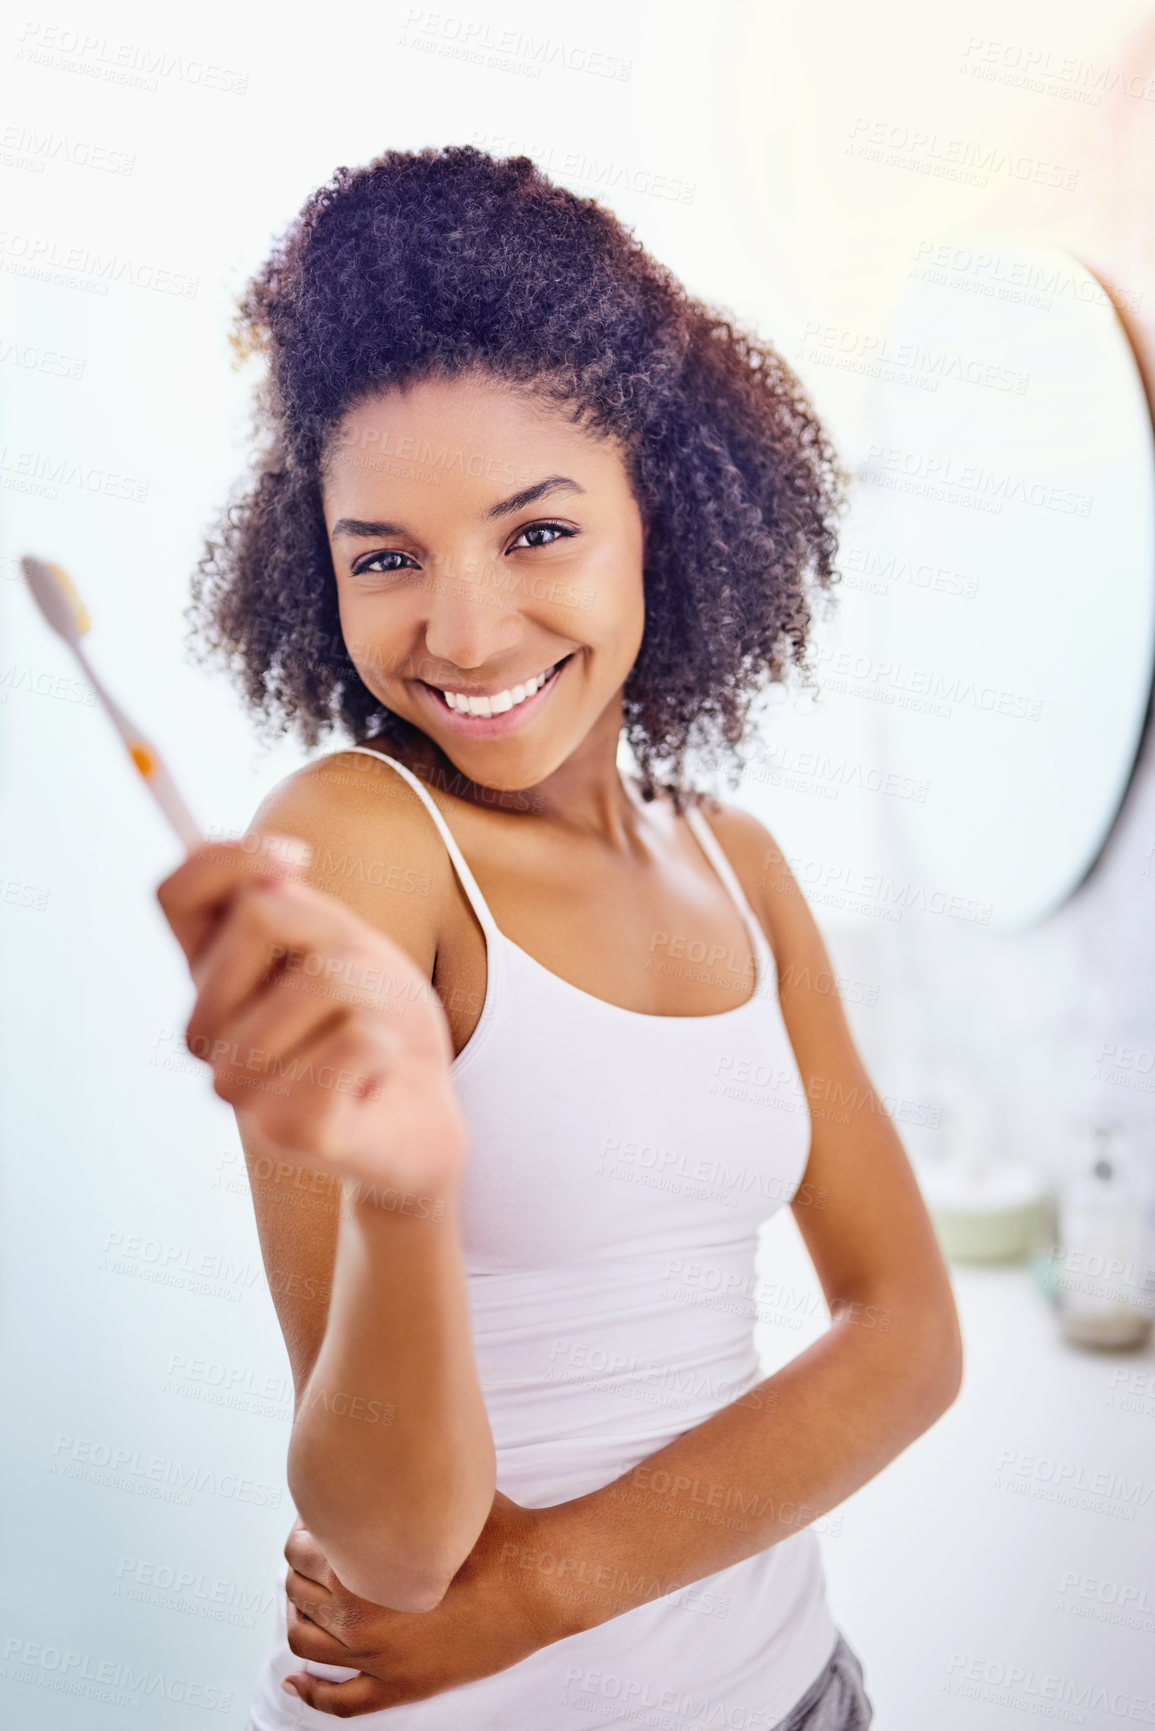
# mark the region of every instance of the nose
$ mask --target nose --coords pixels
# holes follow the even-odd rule
[[[517,645],[524,632],[519,609],[511,603],[508,593],[495,583],[490,566],[477,563],[466,569],[436,571],[429,587],[424,633],[424,650],[416,676],[433,682],[454,672],[471,673],[498,663]]]

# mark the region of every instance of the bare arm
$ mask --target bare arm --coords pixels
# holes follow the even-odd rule
[[[258,813],[255,827],[302,837],[315,849],[307,880],[284,893],[260,894],[250,868],[230,916],[190,959],[201,994],[190,1022],[190,1043],[209,1034],[230,1050],[214,1068],[214,1086],[237,1110],[268,1279],[289,1352],[296,1394],[287,1473],[294,1503],[345,1585],[362,1598],[402,1611],[428,1611],[439,1602],[488,1518],[495,1489],[495,1456],[473,1351],[457,1213],[460,1161],[439,1159],[435,1142],[455,1127],[448,1066],[452,1046],[430,983],[437,936],[437,897],[387,896],[368,887],[388,874],[339,872],[333,864],[389,851],[407,868],[427,841],[402,805],[380,798],[366,812],[364,788],[348,799],[319,800],[314,766],[278,790]],[[351,1101],[342,1076],[359,1073],[356,1045],[345,1045],[365,1026],[371,1035],[405,1035],[404,1065],[377,1101]],[[353,975],[284,969],[271,984],[253,959],[276,942],[293,954],[354,959]],[[204,881],[172,883],[196,864],[175,874],[162,904],[175,929],[195,916],[189,904],[209,894]],[[342,1128],[362,1109],[368,1116],[360,1167],[351,1166]],[[315,1088],[293,1079],[290,1099],[279,1077],[302,1078],[310,1062]],[[413,871],[392,871],[387,881],[412,883]],[[376,1182],[377,1150],[393,1144]]]
[[[769,935],[779,963],[779,999],[813,1117],[808,1167],[791,1207],[834,1318],[828,1331],[787,1365],[605,1487],[537,1514],[536,1542],[512,1548],[504,1567],[539,1575],[546,1625],[557,1640],[732,1565],[800,1531],[869,1480],[933,1424],[958,1395],[962,1374],[961,1338],[950,1282],[932,1226],[897,1132],[863,1066],[833,987],[834,971],[812,916],[772,837],[749,815],[725,808],[711,819]],[[548,1552],[557,1561],[546,1574],[538,1559]]]
[[[295,1385],[295,1409],[288,1456],[288,1478],[294,1506],[324,1549],[339,1579],[358,1596],[400,1611],[433,1609],[470,1549],[492,1503],[496,1461],[474,1359],[453,1192],[397,1195],[394,1209],[367,1200],[341,1202],[340,1185],[265,1150],[250,1129],[243,1138],[267,1275],[288,1347]]]
[[[455,1191],[402,1198],[396,1210],[356,1201],[344,1210],[338,1231],[333,1283],[325,1331],[313,1368],[298,1395],[288,1459],[288,1479],[294,1503],[343,1582],[358,1595],[399,1610],[426,1611],[437,1606],[488,1517],[495,1487],[495,1454],[474,1358],[465,1280],[457,1231]]]

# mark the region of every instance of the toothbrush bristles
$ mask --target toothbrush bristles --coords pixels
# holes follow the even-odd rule
[[[54,631],[67,641],[74,642],[91,628],[91,619],[79,594],[68,574],[60,565],[25,555],[20,562],[28,586],[44,618]]]

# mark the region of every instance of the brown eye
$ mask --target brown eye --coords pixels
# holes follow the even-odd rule
[[[524,537],[545,532],[566,537],[572,537],[575,531],[557,523],[549,522],[531,524],[521,531],[509,550],[511,551],[522,545],[537,546],[545,546],[552,545],[553,541],[536,541],[525,544]]]
[[[403,568],[398,565],[381,566],[381,561],[409,559],[409,556],[394,550],[390,550],[369,556],[352,567],[352,573],[356,576],[368,573],[373,574],[389,574]],[[410,559],[410,564],[416,569],[415,563]]]

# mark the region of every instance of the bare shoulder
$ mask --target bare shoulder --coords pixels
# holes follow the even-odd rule
[[[314,887],[341,900],[404,948],[430,976],[450,894],[452,868],[446,848],[424,803],[394,767],[374,755],[340,750],[307,764],[284,779],[262,800],[251,826],[300,837],[310,844],[314,853],[307,879]]]
[[[816,958],[816,945],[824,950],[817,924],[777,839],[757,817],[739,806],[705,793],[699,806],[732,866],[751,905],[765,929],[776,958],[780,975],[789,980],[796,970],[805,966],[805,957]]]

